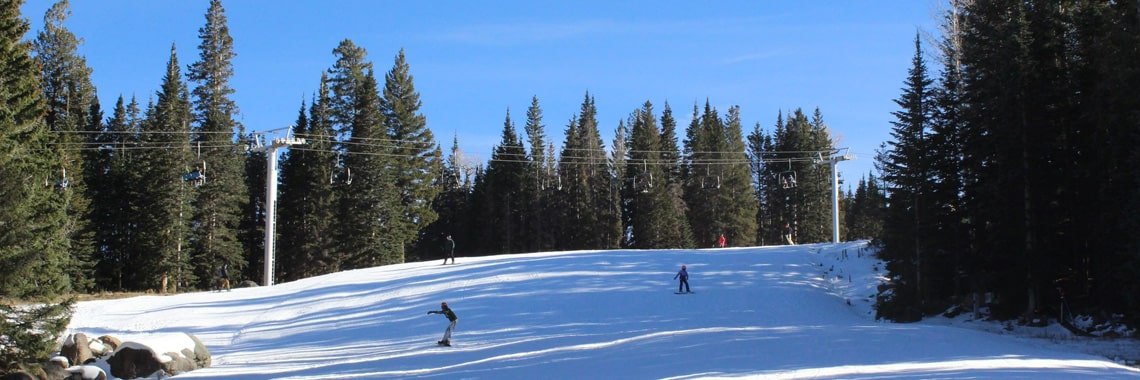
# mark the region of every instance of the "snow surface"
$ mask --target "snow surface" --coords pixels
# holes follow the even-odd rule
[[[1139,370],[1045,340],[1020,338],[937,321],[903,324],[875,321],[871,307],[883,267],[860,242],[838,244],[687,250],[627,250],[555,252],[458,259],[458,265],[421,262],[349,271],[261,288],[80,302],[69,327],[69,333],[110,334],[126,341],[143,334],[187,332],[200,338],[213,355],[213,366],[176,377],[190,379],[555,378],[771,378],[778,379],[949,378],[1140,378]],[[444,300],[460,317],[449,348],[436,345],[448,323],[445,317],[425,313],[438,308]],[[687,265],[694,294],[676,295],[674,275],[682,264]]]

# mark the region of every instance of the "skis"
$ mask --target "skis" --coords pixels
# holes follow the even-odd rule
[[[437,344],[439,346],[443,346],[450,347],[451,345],[449,341],[438,341]]]
[[[689,291],[687,292],[674,292],[674,294],[692,294],[695,292]]]

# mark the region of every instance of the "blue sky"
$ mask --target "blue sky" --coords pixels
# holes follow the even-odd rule
[[[667,101],[684,128],[694,105],[708,101],[723,114],[731,105],[740,105],[747,132],[757,123],[770,130],[779,111],[820,109],[839,147],[849,147],[859,159],[839,165],[849,185],[872,170],[874,152],[889,136],[891,115],[914,51],[914,34],[935,32],[937,0],[848,1],[658,1],[488,2],[304,1],[232,0],[223,2],[237,54],[232,85],[246,130],[261,131],[285,127],[295,121],[301,102],[310,100],[322,73],[335,62],[331,51],[345,38],[365,48],[378,71],[389,71],[396,53],[403,47],[431,130],[446,149],[456,135],[466,156],[484,162],[499,139],[507,109],[520,131],[532,96],[539,96],[548,138],[559,148],[567,121],[577,112],[586,91],[595,97],[603,140],[610,146],[614,128],[645,101],[652,101],[659,112]],[[204,23],[208,1],[74,0],[66,26],[85,41],[79,52],[86,57],[105,109],[109,109],[119,95],[138,97],[143,104],[158,89],[172,42],[183,68],[197,59],[197,31]],[[54,1],[27,0],[21,12],[32,24],[31,39],[41,27],[43,13]]]

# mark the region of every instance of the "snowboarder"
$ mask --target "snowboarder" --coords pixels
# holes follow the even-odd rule
[[[674,277],[674,279],[679,279],[679,285],[677,293],[691,293],[691,289],[689,287],[687,270],[685,265],[682,265],[680,270]]]
[[[455,264],[455,258],[454,254],[455,246],[455,241],[453,240],[451,235],[446,235],[446,238],[444,242],[443,247],[444,259],[443,264],[446,265],[449,258],[451,259],[452,264]]]
[[[439,345],[446,346],[450,346],[450,336],[457,323],[457,316],[448,306],[447,302],[441,302],[441,310],[435,310],[427,312],[427,314],[442,314],[446,316],[450,322],[450,323],[445,332],[442,340],[437,342]]]
[[[726,244],[726,239],[724,234],[720,234],[717,241],[717,246],[720,248],[724,248]]]
[[[218,273],[219,277],[219,291],[223,289],[229,291],[231,287],[230,286],[230,282],[228,274],[228,264],[224,263],[219,269]]]
[[[784,227],[783,236],[785,242],[789,245],[796,245],[793,239],[794,231],[790,224],[786,222]]]

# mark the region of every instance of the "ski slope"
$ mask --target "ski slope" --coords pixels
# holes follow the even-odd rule
[[[439,261],[412,263],[343,272],[264,288],[80,302],[68,330],[95,336],[111,334],[128,340],[134,334],[186,332],[199,336],[213,354],[213,366],[176,377],[180,379],[335,379],[428,378],[559,379],[565,378],[678,379],[701,378],[847,379],[856,378],[1140,378],[1140,371],[1098,357],[1013,337],[933,323],[894,324],[873,320],[870,304],[883,267],[858,243],[690,250],[628,250],[555,252],[458,259],[458,265],[440,265]],[[426,313],[437,308],[445,300],[460,318],[450,347],[435,346],[448,323],[445,317]],[[687,265],[694,294],[675,294],[677,282],[671,279],[682,264]]]

